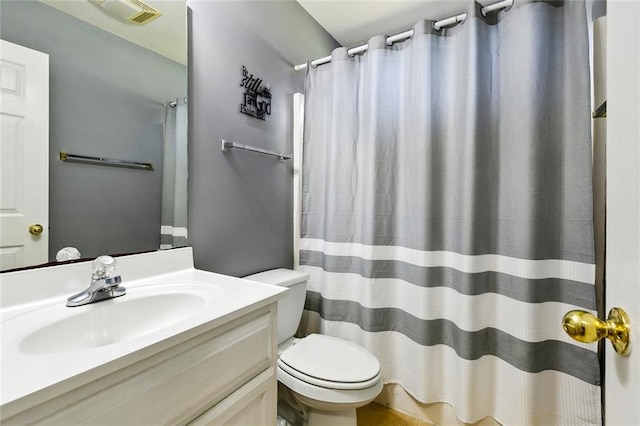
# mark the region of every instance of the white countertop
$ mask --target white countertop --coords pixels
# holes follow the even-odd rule
[[[128,293],[124,296],[95,304],[71,308],[65,306],[67,297],[85,288],[88,283],[78,286],[79,281],[90,276],[90,264],[76,264],[22,271],[1,275],[0,316],[2,327],[0,404],[5,416],[42,402],[150,356],[277,300],[287,289],[233,277],[193,269],[191,248],[117,258],[118,269]],[[175,288],[181,285],[191,286],[194,291],[206,291],[209,295],[207,304],[196,309],[187,318],[169,321],[167,325],[157,326],[155,330],[123,341],[94,347],[40,353],[25,348],[23,341],[24,337],[52,323],[80,314],[83,310],[94,309],[101,303],[115,304],[130,303],[151,291],[161,293],[167,288]],[[65,293],[46,287],[55,287],[59,282]],[[68,289],[67,282],[74,282],[73,289]],[[31,300],[22,293],[32,293]],[[126,327],[126,321],[118,326]]]

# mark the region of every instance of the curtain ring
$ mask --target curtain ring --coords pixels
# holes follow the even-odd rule
[[[495,4],[480,8],[480,12],[483,17],[486,18],[488,17],[488,13],[495,11],[498,13],[501,11],[507,12],[513,7],[515,0],[504,0],[504,1],[496,3]]]

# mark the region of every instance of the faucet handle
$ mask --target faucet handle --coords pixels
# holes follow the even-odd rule
[[[116,268],[117,264],[116,260],[110,256],[104,255],[98,257],[93,261],[92,266],[92,280],[99,280],[108,277],[112,275]]]

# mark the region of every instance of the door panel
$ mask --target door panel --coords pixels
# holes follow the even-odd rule
[[[1,270],[47,262],[48,258],[48,165],[49,99],[48,55],[4,41],[0,40],[0,264]],[[40,224],[44,231],[38,235],[33,235],[28,231],[31,224]]]
[[[640,151],[640,26],[640,2],[620,0],[609,0],[607,5],[607,167],[606,304],[608,308],[619,306],[629,314],[631,326],[631,352],[629,356],[623,357],[616,354],[607,342],[605,349],[605,425],[640,425],[640,313]]]

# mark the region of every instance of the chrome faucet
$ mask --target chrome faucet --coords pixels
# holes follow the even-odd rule
[[[92,262],[92,273],[90,286],[86,289],[68,298],[66,306],[71,307],[80,306],[118,297],[126,294],[126,289],[118,285],[122,282],[121,276],[112,276],[117,264],[114,258],[107,256],[100,256]]]

